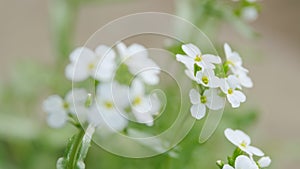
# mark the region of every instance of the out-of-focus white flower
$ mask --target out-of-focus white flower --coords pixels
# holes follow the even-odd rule
[[[197,90],[193,89],[191,89],[189,93],[191,104],[192,102],[192,106],[190,109],[192,116],[197,119],[201,119],[205,116],[206,112],[206,107],[207,107],[212,110],[218,110],[224,107],[225,102],[225,98],[219,96],[218,94],[218,90],[216,89],[211,89],[205,90],[202,96],[201,96]]]
[[[241,155],[237,157],[235,161],[235,167],[233,167],[227,164],[224,165],[222,169],[259,169],[259,168],[253,160],[248,157],[244,155]]]
[[[130,91],[130,98],[132,109],[132,111],[138,123],[143,123],[149,126],[152,126],[154,120],[153,116],[158,115],[160,110],[161,106],[159,98],[155,95],[151,95],[151,96],[145,94],[145,91],[143,83],[139,80],[135,79],[132,83]]]
[[[47,120],[48,125],[51,127],[55,128],[59,128],[63,126],[66,122],[68,118],[67,111],[67,106],[64,101],[60,96],[56,95],[51,95],[53,96],[49,96],[43,103],[43,110],[48,113]]]
[[[258,160],[258,162],[257,162],[260,168],[265,168],[270,166],[271,162],[271,161],[270,157],[266,156],[268,157],[263,157]]]
[[[112,76],[116,66],[115,61],[115,52],[108,47],[108,46],[101,45],[96,48],[95,52],[85,47],[80,47],[76,49],[71,53],[70,58],[71,63],[66,67],[65,74],[68,79],[77,82],[85,80],[89,77],[92,77],[97,80],[102,81],[109,81]]]
[[[192,44],[184,44],[186,45],[182,45],[182,50],[187,54],[185,55],[177,54],[176,57],[177,60],[183,63],[184,63],[188,70],[194,70],[194,64],[196,64],[203,69],[214,69],[215,67],[214,63],[215,64],[220,64],[221,62],[221,58],[218,56],[217,56],[210,54],[202,54],[199,48],[196,46]]]
[[[128,90],[126,86],[121,85],[116,82],[111,82],[113,83],[108,83],[100,84],[97,88],[96,104],[92,105],[88,116],[89,123],[97,127],[104,127],[112,131],[121,131],[125,128],[127,127],[128,121],[124,116],[125,116],[124,110],[127,105],[129,104],[127,99],[126,94]]]
[[[220,81],[220,85],[221,89],[226,95],[229,102],[233,108],[236,108],[240,106],[240,103],[242,103],[246,101],[246,96],[241,91],[237,90],[242,88],[241,87],[239,83],[239,81],[234,75],[230,75],[225,79],[221,79]]]
[[[123,43],[121,41],[116,47],[121,58],[128,67],[130,72],[134,75],[136,75],[140,78],[146,83],[150,85],[154,85],[159,83],[159,77],[160,69],[158,65],[151,59],[148,57],[148,53],[146,48],[143,46],[139,44],[133,44],[128,47]]]
[[[247,74],[248,73],[244,72],[240,71],[241,72],[236,72],[235,76],[236,76],[239,82],[242,86],[247,88],[251,88],[253,87],[253,83],[251,79]]]
[[[264,156],[264,153],[259,149],[255,147],[250,145],[251,144],[251,140],[249,136],[242,131],[238,130],[233,130],[229,128],[225,130],[224,133],[226,137],[231,143],[235,145],[243,151],[251,156],[253,155],[260,156]]]
[[[68,118],[68,113],[72,114],[77,115],[79,120],[85,120],[87,109],[85,106],[85,102],[87,98],[88,94],[87,93],[84,89],[74,89],[67,93],[65,100],[64,98],[63,100],[60,96],[56,95],[49,96],[43,103],[43,110],[48,113],[47,121],[49,125],[50,126],[54,128],[58,128],[63,126],[66,122]]]
[[[206,87],[215,88],[220,87],[220,80],[217,76],[216,78],[214,71],[210,69],[206,69],[202,71],[198,71],[196,75],[196,80],[198,84],[201,84]]]
[[[251,6],[243,8],[241,12],[241,16],[245,21],[249,21],[250,22],[255,21],[258,17],[258,13],[257,9],[253,6]]]

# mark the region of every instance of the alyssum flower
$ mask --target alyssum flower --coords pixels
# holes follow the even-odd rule
[[[154,120],[153,116],[158,115],[161,107],[160,102],[157,96],[155,95],[150,96],[145,94],[145,90],[144,85],[139,79],[135,79],[132,83],[130,90],[130,97],[132,112],[136,119],[138,123],[143,123],[149,126],[152,126]]]
[[[190,109],[192,116],[199,120],[200,119],[202,119],[205,115],[207,110],[206,106],[207,107],[212,110],[218,110],[224,107],[225,101],[224,97],[220,97],[218,94],[218,90],[216,89],[211,89],[205,90],[202,96],[201,96],[197,90],[193,89],[191,89],[189,93],[191,103],[193,104],[191,108]]]
[[[250,145],[251,144],[251,140],[249,136],[242,131],[238,130],[234,130],[227,128],[224,133],[226,137],[231,143],[235,145],[240,149],[251,156],[253,155],[260,156],[264,156],[264,153],[259,149],[255,147]]]
[[[154,85],[159,83],[159,77],[160,69],[158,65],[150,58],[149,58],[147,50],[145,47],[139,44],[133,44],[128,47],[123,43],[121,41],[116,47],[121,58],[128,67],[129,71],[134,75],[136,75],[142,80],[146,83],[150,85]]]
[[[53,95],[48,97],[43,103],[43,110],[48,113],[47,121],[49,125],[50,126],[54,128],[58,128],[63,126],[66,122],[68,119],[68,115],[69,113],[77,116],[79,120],[80,120],[84,121],[86,117],[87,112],[87,108],[85,107],[85,103],[88,97],[88,94],[86,90],[82,89],[74,89],[70,91],[66,95],[65,99],[62,98],[58,95]]]
[[[192,44],[184,44],[186,45],[182,45],[182,50],[187,54],[185,55],[177,54],[176,56],[177,60],[183,63],[184,63],[188,70],[194,70],[194,64],[196,64],[203,69],[214,69],[215,67],[214,63],[215,64],[220,64],[221,62],[221,58],[217,56],[210,54],[202,54],[199,48],[196,46]]]
[[[88,114],[88,119],[90,124],[92,124],[96,127],[103,128],[105,128],[111,131],[121,131],[125,128],[127,127],[128,121],[125,116],[125,114],[126,114],[124,109],[129,105],[128,99],[126,99],[128,88],[127,86],[121,85],[114,81],[112,81],[114,82],[101,84],[97,86],[97,92],[95,104],[91,106],[90,111]]]
[[[115,52],[107,46],[103,45],[101,45],[96,48],[95,52],[85,47],[81,47],[76,49],[71,53],[70,58],[71,63],[66,67],[65,72],[66,77],[70,80],[77,82],[85,80],[89,77],[92,77],[97,80],[102,81],[107,81],[111,78],[116,67],[115,58]]]

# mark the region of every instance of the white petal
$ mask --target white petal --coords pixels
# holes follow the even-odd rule
[[[243,150],[245,150],[245,148],[241,146],[242,142],[244,145],[245,143],[247,148],[248,146],[251,142],[251,140],[249,136],[242,131],[238,130],[233,130],[229,128],[225,130],[224,133],[226,137],[230,142],[239,147]]]
[[[129,46],[128,49],[129,52],[128,55],[131,56],[142,58],[146,58],[148,57],[148,53],[146,48],[143,46],[139,44],[133,44]]]
[[[182,50],[189,56],[193,58],[197,57],[196,56],[196,55],[200,55],[201,53],[200,49],[196,46],[192,44],[184,44],[186,45],[182,45]]]
[[[238,98],[240,102],[245,102],[246,100],[246,96],[240,91],[234,91],[234,95]]]
[[[235,130],[235,134],[237,138],[238,137],[240,141],[239,140],[240,144],[242,142],[247,145],[247,146],[251,144],[251,139],[247,134],[240,130]]]
[[[224,108],[226,99],[224,98],[226,97],[222,97],[218,95],[219,91],[218,89],[208,89],[207,91],[206,89],[203,95],[206,96],[207,100],[207,103],[206,104],[208,108],[214,110],[218,110],[222,108]]]
[[[201,97],[199,93],[196,89],[191,89],[189,93],[190,100],[192,104],[199,104],[200,102],[200,97]]]
[[[226,80],[227,80],[229,87],[233,89],[240,88],[241,88],[239,80],[236,76],[232,75],[229,75]]]
[[[143,96],[145,92],[144,85],[139,79],[135,79],[132,81],[131,90],[131,95],[134,97],[139,96]]]
[[[257,156],[264,156],[264,154],[261,150],[257,148],[252,146],[248,146],[247,149],[248,151]]]
[[[241,74],[237,74],[237,76],[242,86],[246,87],[247,88],[252,88],[253,87],[253,83],[250,77],[245,73],[239,73]]]
[[[206,107],[205,105],[200,103],[201,104],[192,105],[192,107],[190,109],[191,113],[193,117],[199,120],[203,118],[205,116],[206,112]]]
[[[88,78],[90,72],[88,72],[85,66],[80,65],[76,67],[75,64],[72,63],[68,65],[67,66],[65,70],[65,75],[67,79],[77,82],[82,81]]]
[[[248,157],[244,155],[241,155],[237,157],[235,163],[235,169],[259,169],[258,167],[253,160],[252,160]]]
[[[151,69],[153,70],[146,70],[139,74],[139,76],[141,76],[145,83],[149,84],[150,85],[154,85],[158,84],[160,80],[159,75],[160,71],[156,69]]]
[[[230,46],[226,43],[224,45],[224,49],[227,60],[229,59],[227,58],[231,55],[232,51]]]
[[[94,105],[90,107],[87,115],[87,119],[89,123],[90,124],[91,124],[96,127],[100,125],[103,125],[104,124],[102,116],[98,110],[96,105]]]
[[[106,125],[107,126],[114,131],[121,131],[125,128],[126,128],[128,124],[128,120],[123,117],[120,113],[114,110],[115,111],[107,112],[101,112],[103,116],[103,119]]]
[[[95,49],[95,53],[96,53],[98,57],[103,57],[108,59],[111,60],[115,59],[116,54],[114,50],[113,50],[109,47],[105,45],[101,45],[99,46]]]
[[[122,42],[121,42],[117,44],[116,47],[121,58],[124,59],[126,57],[128,57],[128,51],[126,45]]]
[[[64,101],[60,96],[56,95],[51,95],[53,96],[49,96],[43,103],[43,110],[48,113],[50,113],[58,111],[63,111],[63,107]]]
[[[149,126],[152,126],[153,124],[153,120],[154,122],[153,116],[149,113],[143,113],[135,111],[133,111],[133,113],[137,121],[137,122],[145,124]]]
[[[235,169],[233,167],[227,164],[225,164],[222,169]]]
[[[190,70],[194,70],[194,60],[190,57],[184,55],[178,54],[176,56],[177,61],[182,62],[184,65],[185,63],[186,68]]]
[[[90,58],[94,56],[94,52],[91,50],[85,47],[80,47],[78,48],[77,48],[71,53],[69,57],[71,62],[75,62],[74,63],[78,61],[79,59],[79,58],[83,57],[84,58]]]
[[[210,54],[206,54],[202,56],[202,57],[204,61],[204,62],[209,63],[220,64],[221,62],[221,58],[218,56],[212,55]]]
[[[55,128],[59,128],[63,126],[66,122],[68,117],[66,112],[64,111],[58,111],[48,114],[47,121],[48,125],[51,127]]]
[[[271,162],[271,161],[270,157],[266,156],[268,157],[263,157],[258,160],[258,163],[261,168],[265,168],[270,166]]]

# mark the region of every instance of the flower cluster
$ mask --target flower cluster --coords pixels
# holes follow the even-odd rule
[[[48,113],[47,121],[50,126],[56,128],[62,127],[68,120],[76,124],[82,124],[87,123],[99,127],[110,129],[113,131],[122,131],[128,126],[129,118],[133,117],[137,123],[142,123],[152,127],[154,116],[158,115],[161,108],[161,104],[157,95],[153,94],[148,94],[145,88],[150,85],[155,85],[159,83],[159,76],[160,70],[158,66],[148,55],[146,48],[139,44],[133,44],[127,47],[123,42],[116,45],[116,52],[114,49],[104,45],[98,46],[94,51],[85,47],[81,47],[74,50],[70,55],[70,61],[65,70],[66,77],[73,82],[84,84],[84,81],[91,80],[95,83],[95,95],[89,94],[85,88],[74,88],[68,92],[65,98],[55,95],[50,96],[44,101],[43,106],[44,111]],[[122,72],[121,76],[127,73],[134,79],[128,84],[123,84],[115,80],[116,72],[118,67],[125,66],[128,72]]]
[[[268,167],[271,163],[271,161],[270,157],[266,156],[264,156],[264,154],[260,149],[255,147],[251,145],[251,140],[249,136],[242,131],[238,130],[226,129],[224,133],[225,133],[226,138],[233,144],[237,147],[232,156],[228,158],[228,164],[224,164],[224,162],[220,161],[221,160],[217,161],[217,165],[222,169],[257,169],[264,168]],[[256,161],[254,156],[261,157],[260,159]]]
[[[212,54],[202,54],[201,50],[196,46],[192,44],[182,44],[182,49],[185,53],[185,55],[179,54],[176,55],[177,60],[183,63],[186,68],[185,72],[187,76],[191,78],[195,83],[196,81],[199,91],[195,89],[191,89],[189,94],[192,105],[190,110],[193,117],[200,119],[204,117],[206,113],[207,109],[216,110],[223,109],[225,102],[225,95],[233,108],[239,107],[241,103],[246,101],[246,97],[242,91],[241,91],[243,87],[250,88],[254,85],[248,75],[248,70],[242,66],[242,60],[239,54],[231,49],[229,45],[225,43],[224,48],[226,56],[226,60],[223,64],[220,57]]]

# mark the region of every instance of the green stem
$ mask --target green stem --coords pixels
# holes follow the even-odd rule
[[[77,136],[76,136],[73,148],[71,150],[72,152],[70,154],[70,159],[68,164],[67,169],[74,169],[76,166],[77,159],[79,151],[81,146],[82,140],[84,136],[85,132],[83,129],[84,128],[81,128]]]

